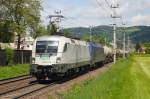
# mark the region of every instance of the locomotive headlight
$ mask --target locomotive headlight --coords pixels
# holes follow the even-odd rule
[[[56,60],[56,63],[60,63],[61,62],[61,58],[59,56]]]

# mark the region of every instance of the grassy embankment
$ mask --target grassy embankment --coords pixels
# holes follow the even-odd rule
[[[76,85],[69,91],[64,94],[64,99],[150,99],[150,57],[139,57],[135,56],[127,60],[122,60],[118,61],[115,65],[111,67],[112,68],[98,77],[91,80],[87,81],[80,85]]]
[[[27,64],[17,64],[19,65],[11,66],[6,66],[0,67],[0,79],[3,79],[15,77],[23,75],[29,74],[29,65]]]

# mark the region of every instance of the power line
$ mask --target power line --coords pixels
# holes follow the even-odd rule
[[[104,9],[101,3],[97,0],[96,0],[97,4],[103,9]]]
[[[108,7],[104,8],[102,4],[99,0],[96,0],[96,2],[98,5],[103,11],[104,12],[107,14],[109,14],[109,11],[107,10],[113,10],[109,7],[111,7],[107,1],[106,1],[109,6],[108,5],[109,9],[105,9]],[[108,20],[106,20],[108,24],[110,21],[109,19],[111,18],[106,18]],[[105,36],[105,43],[106,45],[106,40],[107,40]],[[108,17],[109,17],[109,16],[108,15]],[[105,32],[105,34],[106,34],[106,33]]]
[[[96,2],[98,5],[100,7],[104,10],[109,13],[108,10],[107,10],[103,7],[102,2],[101,4],[99,0],[96,0]]]
[[[117,27],[116,20],[117,18],[121,19],[122,23],[122,26],[123,24],[124,26],[122,17],[118,16],[116,10],[118,7],[119,9],[119,4],[116,3],[115,0],[112,1],[114,2],[110,5],[108,1],[109,0],[105,0],[106,3],[108,7],[112,10],[113,14],[112,13],[111,17],[113,20],[114,21],[113,26],[113,47],[114,59],[114,63],[116,63],[116,55],[117,45],[116,41],[117,43],[116,35]],[[123,55],[125,58],[125,47],[126,49],[125,44],[125,33],[124,31],[123,38],[123,49],[124,55]],[[96,0],[98,5],[103,9],[103,7],[101,3],[97,0]],[[129,39],[128,41],[128,46],[129,44]]]
[[[108,15],[109,13],[108,9],[105,8],[105,6],[104,8],[102,4],[99,0],[95,0],[98,5],[102,10],[106,15],[107,13],[107,17],[106,20],[108,24],[110,21],[110,19]],[[98,11],[99,11],[99,10],[98,9]]]
[[[109,8],[111,7],[108,1],[109,0],[105,0],[106,3]]]

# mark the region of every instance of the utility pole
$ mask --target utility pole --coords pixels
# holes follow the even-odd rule
[[[105,47],[107,44],[107,39],[105,35]]]
[[[122,23],[123,27],[123,57],[125,60],[126,48],[126,44],[125,46],[126,40],[125,27],[124,28],[125,25],[126,24]]]
[[[128,45],[127,50],[128,48],[128,54],[130,51],[130,44],[129,33],[128,35]]]
[[[117,48],[116,44],[117,46],[116,41],[116,24],[113,24],[113,40],[114,38],[113,44],[113,48],[114,54],[113,52],[114,56],[114,65],[116,62],[116,52]]]
[[[125,31],[123,34],[123,58],[125,58],[126,47],[125,44]]]
[[[92,28],[94,27],[90,26],[90,42],[92,42]]]
[[[116,62],[116,52],[117,48],[116,39],[116,19],[121,17],[119,16],[117,16],[116,13],[116,9],[119,8],[119,4],[117,4],[116,5],[115,0],[113,0],[113,5],[112,3],[111,8],[113,12],[113,15],[112,13],[111,17],[114,21],[113,28],[113,40],[114,38],[113,44],[114,42],[113,47],[114,61],[114,65]]]
[[[57,27],[57,31],[59,31],[60,27],[59,28],[59,23],[60,23],[62,18],[65,18],[63,17],[65,16],[61,15],[61,11],[55,11],[55,14],[53,15],[49,15],[50,20],[50,24],[56,24]]]

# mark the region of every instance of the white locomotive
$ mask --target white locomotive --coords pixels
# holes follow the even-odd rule
[[[91,43],[79,40],[68,38],[67,38],[63,36],[44,36],[37,38],[34,44],[32,53],[33,61],[30,70],[30,74],[34,76],[36,76],[36,78],[40,80],[43,79],[43,80],[47,78],[52,79],[54,79],[58,77],[62,77],[66,75],[69,75],[73,73],[81,71],[81,70],[89,68],[95,66],[96,63],[101,63],[107,60],[109,55],[109,58],[111,58],[112,51],[111,48],[105,46],[105,47],[99,44]]]

